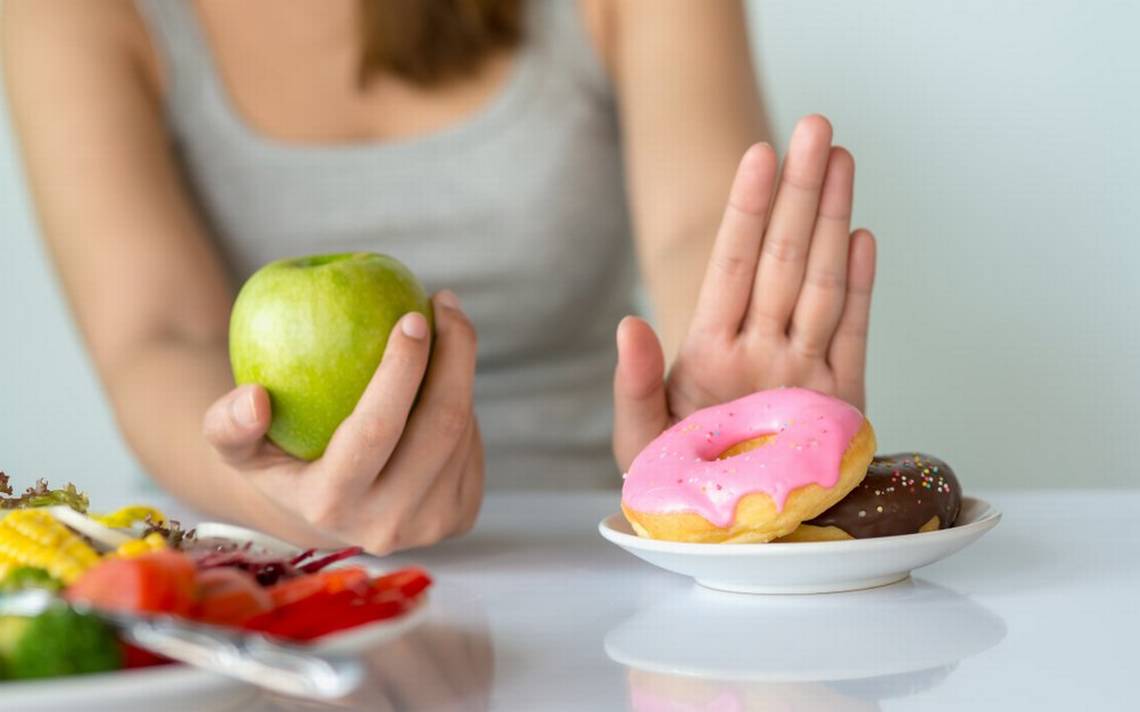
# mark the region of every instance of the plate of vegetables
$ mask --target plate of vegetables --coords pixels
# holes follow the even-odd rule
[[[286,642],[311,646],[314,651],[357,653],[403,634],[423,618],[431,578],[419,567],[384,572],[359,557],[359,547],[330,551],[301,550],[261,533],[221,523],[204,523],[189,531],[149,506],[130,506],[105,515],[88,512],[88,498],[73,487],[52,489],[42,480],[18,496],[0,472],[0,699],[11,709],[121,709],[153,704],[162,709],[198,709],[242,702],[257,693],[253,687],[214,673],[172,662],[126,643],[93,610],[111,610],[134,614],[166,616],[262,634]],[[3,615],[3,599],[33,589],[50,591],[61,603],[34,615]]]

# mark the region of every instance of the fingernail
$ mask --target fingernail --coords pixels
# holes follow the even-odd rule
[[[632,315],[627,315],[621,319],[616,330],[615,336],[620,355],[622,340],[621,335],[623,331],[626,331],[634,318]]]
[[[461,310],[462,306],[458,297],[453,291],[445,289],[437,293],[435,299],[441,305],[452,309]]]
[[[403,317],[401,321],[401,329],[404,334],[410,338],[418,340],[424,339],[428,333],[428,326],[426,320],[423,315],[417,312],[411,312]]]
[[[230,407],[231,414],[234,420],[239,426],[247,428],[256,425],[257,420],[257,416],[252,392],[247,391],[237,398],[232,401]]]

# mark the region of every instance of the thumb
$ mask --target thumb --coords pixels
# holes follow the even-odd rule
[[[625,471],[639,451],[666,428],[669,418],[664,377],[665,373],[664,354],[654,331],[644,320],[630,316],[622,320],[617,329],[618,362],[614,380],[614,427],[613,446],[615,458],[620,468]]]
[[[236,465],[251,458],[257,451],[270,424],[270,404],[268,394],[264,388],[258,385],[244,385],[234,389],[214,402],[207,411],[203,423],[203,432],[206,439],[225,461]]]

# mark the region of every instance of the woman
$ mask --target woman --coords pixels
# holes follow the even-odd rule
[[[849,227],[854,164],[819,116],[798,124],[777,186],[775,153],[759,141],[767,135],[750,65],[742,8],[731,2],[439,0],[332,0],[323,3],[207,0],[74,3],[63,0],[6,0],[3,26],[7,85],[41,227],[122,431],[141,462],[157,480],[193,506],[311,546],[357,543],[376,553],[428,544],[471,527],[481,502],[485,464],[490,485],[569,487],[613,483],[635,453],[675,417],[763,387],[795,383],[833,392],[862,407],[865,342],[874,261],[874,239]],[[228,313],[237,285],[261,264],[280,256],[364,249],[387,252],[407,263],[435,292],[436,333],[414,313],[397,324],[371,385],[319,461],[296,462],[265,441],[271,403],[261,387],[233,388],[226,351]],[[647,323],[631,317],[634,252],[662,331],[664,350]]]

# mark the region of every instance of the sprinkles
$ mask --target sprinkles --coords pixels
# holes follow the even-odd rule
[[[824,513],[805,523],[815,526],[834,526],[857,538],[863,538],[913,533],[936,517],[940,529],[952,526],[960,506],[960,490],[953,472],[946,464],[928,456],[908,453],[904,455],[879,456],[873,460],[863,481],[845,498]]]

